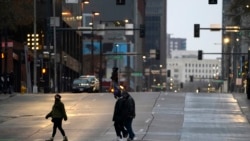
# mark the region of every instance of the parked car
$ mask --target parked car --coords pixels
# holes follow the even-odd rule
[[[83,75],[78,78],[84,78],[89,80],[93,86],[94,90],[94,92],[98,92],[100,89],[100,83],[98,78],[94,75]]]
[[[91,81],[87,78],[76,78],[78,79],[74,79],[72,86],[72,92],[95,92],[99,90],[99,85],[95,85],[97,84],[93,81]]]

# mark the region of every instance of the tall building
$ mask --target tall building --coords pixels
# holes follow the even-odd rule
[[[167,58],[172,58],[171,54],[172,54],[173,51],[178,50],[186,50],[186,38],[172,38],[170,34],[168,34],[167,37]]]
[[[94,32],[94,39],[87,35],[83,36],[83,55],[83,61],[87,69],[82,73],[89,74],[95,74],[100,76],[100,69],[102,72],[103,78],[110,79],[111,72],[113,67],[119,67],[120,80],[125,80],[128,84],[131,91],[140,91],[142,88],[143,77],[142,76],[143,69],[142,60],[142,55],[141,57],[143,46],[143,38],[140,38],[139,30],[140,26],[144,24],[145,0],[126,0],[124,5],[120,5],[116,3],[118,1],[110,0],[101,1],[99,0],[91,0],[89,5],[84,6],[83,11],[84,16],[90,15],[91,20],[93,28],[98,28],[99,25],[103,25],[106,30],[101,36],[96,32]],[[126,22],[133,25],[134,30],[132,35],[127,35],[125,30]],[[94,53],[88,52],[85,50],[92,46],[90,45],[93,44],[97,50]],[[125,54],[131,52],[136,54],[133,55],[121,55],[115,58],[116,54]],[[101,14],[97,16],[92,16],[93,12],[98,12]],[[102,50],[102,63],[100,57],[100,50]],[[108,28],[112,28],[114,30],[108,30]],[[87,21],[87,17],[84,20]],[[99,64],[103,64],[102,66]]]
[[[202,60],[197,60],[197,56],[194,58],[174,58],[168,59],[167,66],[168,70],[170,70],[170,77],[168,77],[167,86],[167,90],[174,91],[174,90],[181,91],[192,91],[194,92],[198,87],[204,89],[206,89],[208,85],[212,85],[212,86],[217,88],[218,89],[221,85],[221,83],[217,83],[216,81],[220,78],[221,74],[221,60],[210,59]],[[183,86],[181,89],[181,85]]]
[[[167,53],[166,44],[166,33],[167,33],[166,29],[167,25],[166,17],[167,5],[167,1],[165,0],[146,0],[145,24],[146,28],[146,32],[144,50],[145,55],[146,53],[146,58],[144,66],[145,69],[152,69],[152,67],[156,66],[156,69],[166,68],[166,61],[167,56],[166,51]],[[161,85],[166,82],[166,77],[164,74],[163,76],[159,74],[160,75],[157,76],[162,78],[157,80],[162,80]],[[150,51],[157,52],[158,50],[159,54],[158,57],[152,57],[155,55],[150,54]],[[145,85],[150,87],[153,82],[153,79],[150,79],[150,76],[146,82],[151,84]]]
[[[231,89],[232,90],[236,90],[241,88],[247,84],[245,80],[246,80],[246,75],[243,75],[239,76],[238,74],[242,72],[243,70],[238,68],[242,68],[243,67],[247,60],[247,55],[249,48],[249,31],[243,29],[245,28],[249,28],[249,6],[247,1],[241,2],[234,0],[228,1],[230,0],[223,0],[222,26],[223,27],[225,28],[230,27],[234,27],[238,26],[241,30],[237,32],[231,32],[227,30],[225,30],[222,34],[222,44],[222,72],[223,72],[222,76],[223,80],[227,81],[228,85]],[[237,83],[240,78],[241,80],[242,84],[237,84]],[[248,74],[246,73],[241,73],[244,74]]]
[[[145,84],[144,68],[153,64],[165,69],[166,65],[166,0],[125,0],[125,4],[120,5],[118,0],[90,0],[88,5],[83,4],[84,0],[66,0],[42,1],[37,1],[37,24],[37,31],[44,34],[42,41],[42,49],[37,55],[38,62],[42,62],[41,67],[37,69],[37,81],[42,76],[42,83],[46,84],[50,84],[50,89],[56,90],[57,86],[59,91],[69,91],[72,79],[84,74],[95,74],[100,77],[110,78],[110,70],[117,65],[120,71],[120,78],[125,79],[128,84],[128,88],[134,91],[141,91]],[[33,28],[29,27],[29,30],[24,32],[20,30],[21,38],[19,38],[21,43],[26,42],[26,33],[32,33]],[[149,54],[151,49],[158,50],[160,59],[150,58]],[[134,29],[132,34],[127,34],[124,30],[126,26],[124,20],[134,26],[127,27]],[[145,26],[145,38],[140,36],[140,27]],[[148,63],[144,64],[143,55],[148,57]],[[41,74],[42,67],[46,67],[47,73]],[[31,66],[36,66],[35,61],[31,60]],[[106,32],[96,31],[100,28]],[[95,16],[96,11],[101,15]],[[40,82],[35,82],[41,87]],[[109,31],[108,28],[115,29]],[[158,77],[163,78],[160,74]],[[57,24],[55,28],[53,24]],[[46,58],[42,55],[47,55]],[[35,71],[31,69],[31,72]],[[49,54],[44,54],[45,52]]]

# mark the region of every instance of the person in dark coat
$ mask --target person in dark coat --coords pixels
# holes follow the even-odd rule
[[[122,141],[123,138],[127,138],[128,134],[127,130],[125,128],[124,124],[124,120],[123,116],[124,114],[123,105],[124,99],[122,99],[121,95],[121,91],[117,88],[115,88],[114,95],[114,96],[117,100],[115,104],[113,118],[112,120],[114,121],[114,126],[116,133],[117,137],[117,141]]]
[[[124,118],[124,124],[126,129],[127,129],[129,136],[128,140],[126,141],[132,141],[134,139],[135,135],[133,131],[132,125],[133,119],[134,119],[136,115],[135,110],[135,102],[133,98],[128,92],[124,91],[122,92],[123,106],[123,110],[122,114],[123,113],[122,117]]]
[[[55,97],[55,101],[51,111],[44,117],[47,119],[50,117],[52,118],[52,122],[54,123],[53,128],[52,137],[49,139],[45,141],[53,141],[56,134],[57,127],[59,129],[63,137],[63,141],[68,141],[67,136],[66,137],[65,132],[63,128],[62,127],[62,120],[66,121],[67,120],[67,116],[66,111],[64,105],[63,101],[62,103],[61,100],[61,96],[58,94],[56,94]]]

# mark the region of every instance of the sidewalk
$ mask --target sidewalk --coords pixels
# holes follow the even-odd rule
[[[0,101],[5,100],[18,94],[20,93],[13,93],[11,94],[0,94]]]
[[[250,100],[248,99],[247,98],[247,94],[243,93],[233,93],[234,98],[236,99],[242,112],[246,117],[249,123],[250,123]]]

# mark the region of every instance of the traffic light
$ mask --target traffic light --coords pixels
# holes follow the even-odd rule
[[[171,70],[167,70],[167,77],[171,77]]]
[[[190,77],[190,82],[193,82],[193,75],[188,76]]]
[[[246,73],[245,70],[245,56],[242,56],[241,59],[240,69],[242,78],[243,78]]]
[[[183,82],[180,83],[180,88],[183,88]]]
[[[116,5],[125,5],[125,1],[127,0],[116,0]]]
[[[46,72],[46,68],[42,68],[42,74],[45,74]]]
[[[140,26],[140,37],[143,38],[145,37],[145,26],[146,25],[142,24]]]
[[[118,85],[118,68],[116,67],[114,67],[111,75],[111,79],[112,81],[117,83]]]
[[[203,54],[202,50],[198,50],[198,60],[202,60],[203,56]]]
[[[1,53],[1,59],[4,59],[5,57],[4,53]]]
[[[242,75],[242,67],[238,67],[237,70],[237,75],[238,73],[237,77],[240,78]]]
[[[155,56],[156,60],[160,60],[160,50],[158,49],[156,49],[156,55]]]
[[[200,37],[200,24],[194,24],[194,37]]]
[[[217,0],[209,0],[208,3],[211,4],[217,4]]]

